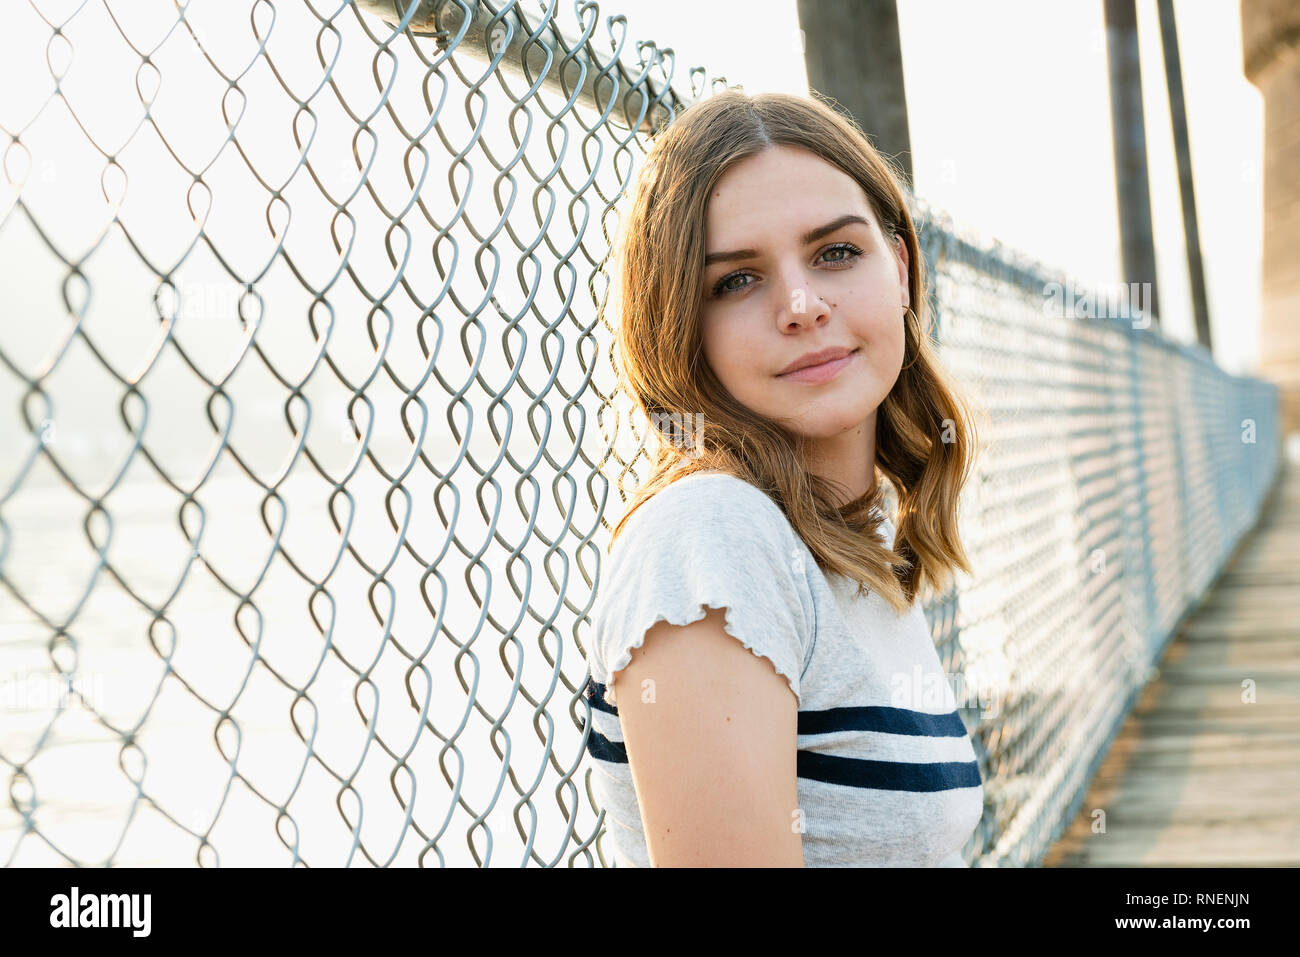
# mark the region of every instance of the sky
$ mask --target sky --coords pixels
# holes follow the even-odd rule
[[[899,0],[899,22],[916,190],[930,205],[946,210],[962,229],[1008,245],[1082,283],[1108,288],[1121,279],[1103,8],[1098,0],[1046,4],[1023,0]],[[1240,14],[1237,0],[1175,1],[1198,217],[1216,359],[1229,372],[1248,373],[1257,363],[1262,239],[1263,99],[1242,73]],[[808,92],[795,0],[756,0],[744,6],[694,0],[620,0],[602,5],[602,13],[625,12],[630,35],[673,48],[681,75],[698,64],[751,92]],[[1156,0],[1137,0],[1150,187],[1162,327],[1173,339],[1196,341]]]

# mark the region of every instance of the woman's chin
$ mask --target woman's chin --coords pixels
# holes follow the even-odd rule
[[[859,416],[832,419],[818,418],[804,418],[787,422],[787,427],[808,439],[817,440],[833,439],[865,427],[867,420]]]

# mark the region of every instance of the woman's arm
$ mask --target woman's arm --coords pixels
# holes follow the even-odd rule
[[[681,627],[661,621],[647,630],[643,646],[633,649],[630,663],[611,678],[652,866],[803,867],[804,863],[797,809],[796,753],[798,699],[770,661],[755,654],[723,629],[724,611],[707,607],[704,619]]]

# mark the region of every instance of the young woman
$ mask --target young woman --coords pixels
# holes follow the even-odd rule
[[[652,421],[690,425],[688,440],[661,442],[651,471],[616,528],[594,608],[591,683],[593,780],[619,866],[966,866],[961,852],[983,813],[983,786],[976,758],[916,595],[922,583],[942,584],[956,568],[971,571],[957,533],[957,499],[976,453],[972,417],[938,364],[928,333],[924,263],[897,175],[852,122],[816,98],[726,91],[693,104],[657,137],[640,174],[619,246],[622,303],[617,344],[626,387]],[[885,514],[884,479],[893,485],[898,524]]]

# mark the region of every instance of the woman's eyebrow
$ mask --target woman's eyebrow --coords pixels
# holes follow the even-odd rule
[[[870,227],[869,221],[860,215],[854,214],[846,214],[822,226],[812,229],[802,237],[802,244],[807,245],[825,236],[846,225],[853,223],[859,223]],[[755,258],[759,255],[756,250],[747,248],[728,252],[715,252],[706,254],[704,263],[705,267],[718,262],[722,262]]]

